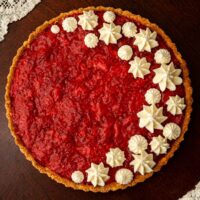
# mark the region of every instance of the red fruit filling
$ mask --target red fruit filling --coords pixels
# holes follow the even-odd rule
[[[159,88],[157,84],[153,84],[152,80],[155,74],[152,70],[160,66],[154,62],[154,54],[157,49],[162,48],[168,49],[172,56],[172,60],[177,68],[181,65],[160,35],[156,36],[160,46],[153,49],[151,53],[145,52],[139,52],[137,46],[133,46],[133,39],[123,37],[119,39],[117,44],[110,44],[106,46],[104,42],[99,41],[98,46],[93,49],[87,48],[84,43],[84,37],[90,31],[84,31],[80,26],[72,33],[65,32],[62,28],[62,19],[57,24],[60,28],[60,33],[54,35],[50,30],[51,25],[37,35],[37,36],[23,52],[20,57],[16,65],[12,79],[10,91],[11,108],[12,120],[15,132],[19,136],[23,143],[30,153],[39,164],[48,168],[65,178],[70,179],[73,171],[78,170],[82,171],[85,175],[84,183],[86,183],[86,175],[85,170],[89,168],[92,162],[97,164],[103,162],[106,166],[106,154],[110,148],[118,147],[125,152],[126,160],[122,166],[133,170],[133,166],[128,165],[133,158],[128,148],[128,139],[135,134],[142,134],[149,141],[155,136],[162,134],[162,130],[155,130],[154,134],[143,128],[139,128],[139,120],[136,113],[142,110],[143,105],[147,105],[144,95],[149,88]],[[118,48],[124,44],[128,44],[133,48],[134,56],[146,57],[147,61],[151,63],[151,73],[146,75],[144,79],[139,78],[135,79],[132,74],[128,73],[129,65],[127,61],[122,61],[117,55]],[[181,126],[183,119],[183,115],[178,115],[174,116],[167,112],[167,107],[166,102],[170,96],[178,95],[184,98],[185,94],[183,85],[176,87],[176,91],[172,92],[167,89],[162,94],[162,101],[156,105],[164,107],[164,115],[169,118],[162,124],[164,125],[169,122],[174,122]],[[137,25],[138,29],[147,27],[135,21],[129,19],[123,16],[117,16],[114,24],[121,25],[128,21],[132,21]],[[103,21],[103,12],[94,12],[99,16],[98,25],[93,32],[99,37],[98,29],[102,27]],[[110,178],[107,183],[113,182],[116,170],[122,167],[112,168],[110,166],[109,173]],[[162,156],[158,156],[154,155],[154,159],[157,163]],[[78,15],[73,16],[78,20]]]

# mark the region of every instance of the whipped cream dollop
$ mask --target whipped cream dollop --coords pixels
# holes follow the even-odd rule
[[[136,154],[140,154],[142,152],[147,149],[148,143],[144,136],[140,135],[135,135],[131,137],[128,142],[128,147],[130,151]]]
[[[57,34],[60,32],[60,29],[58,25],[52,25],[50,30],[51,30],[52,33]]]
[[[161,94],[159,90],[155,88],[152,88],[148,90],[147,91],[145,95],[145,99],[148,104],[155,104],[160,102],[161,98]]]
[[[149,67],[150,69],[150,64],[151,63],[147,62],[146,58],[142,57],[144,58],[140,58],[136,56],[137,57],[133,58],[135,59],[129,62],[130,66],[129,71],[128,69],[128,73],[132,73],[135,79],[136,78],[140,78],[144,79],[144,76],[150,73]]]
[[[143,52],[144,51],[151,52],[151,49],[157,46],[158,46],[158,42],[156,41],[157,33],[155,31],[153,32],[152,33],[148,27],[146,30],[140,29],[139,33],[135,34],[135,38],[134,45],[138,46],[139,51]]]
[[[125,23],[124,23],[122,27],[122,31],[123,35],[129,38],[134,37],[137,31],[137,29],[136,25],[132,22],[127,22]]]
[[[99,28],[100,37],[99,39],[105,42],[106,45],[110,44],[109,43],[113,44],[117,44],[117,40],[121,38],[122,36],[120,32],[121,32],[121,27],[120,25],[116,25],[113,23],[109,24],[105,23],[103,23],[103,26],[100,30]]]
[[[154,129],[163,129],[162,123],[167,119],[167,117],[163,115],[163,107],[157,108],[155,104],[148,106],[143,105],[143,110],[137,113],[137,115],[139,118],[139,126],[140,128],[144,128],[144,127],[152,133],[154,133]]]
[[[133,179],[133,174],[131,170],[124,168],[117,170],[116,174],[115,175],[115,179],[117,183],[122,184],[126,184],[130,183]]]
[[[132,48],[128,45],[125,45],[121,46],[118,50],[118,55],[120,59],[121,57],[121,59],[126,61],[130,60],[133,54],[133,52]]]
[[[107,11],[103,14],[103,18],[105,22],[110,23],[114,22],[114,21],[116,17],[115,13],[111,11]]]
[[[84,174],[80,171],[74,171],[71,176],[72,181],[76,183],[82,183],[84,179]]]
[[[170,140],[174,140],[178,138],[180,136],[181,132],[181,128],[176,124],[172,122],[167,124],[166,124],[164,128],[163,129],[163,134],[166,138]]]
[[[79,20],[78,23],[82,28],[84,30],[93,30],[98,24],[98,17],[99,16],[95,15],[94,11],[83,11],[83,14],[78,16]]]
[[[167,107],[167,111],[171,113],[173,115],[183,114],[182,113],[182,111],[185,109],[186,105],[184,103],[184,98],[179,97],[181,96],[175,95],[177,96],[170,96],[167,102],[166,101]]]
[[[134,155],[133,153],[134,161],[133,159],[130,163],[131,166],[132,164],[134,168],[134,172],[138,172],[143,175],[146,173],[152,172],[153,171],[152,169],[155,165],[156,164],[153,159],[153,154],[149,154],[144,151],[140,154],[138,155]]]
[[[158,135],[160,136],[154,137],[153,137],[151,142],[150,143],[152,153],[153,151],[156,155],[165,154],[166,154],[168,147],[169,149],[169,144],[167,143],[167,139],[162,137],[163,136]]]
[[[65,18],[62,23],[62,25],[63,29],[67,32],[74,32],[76,30],[77,26],[77,20],[73,17],[67,17],[69,18]]]
[[[97,36],[93,33],[89,33],[85,36],[84,41],[85,45],[89,48],[95,48],[97,46],[98,42],[99,41]]]
[[[171,57],[170,52],[166,49],[160,49],[156,51],[154,58],[156,62],[156,63],[161,64],[167,64],[171,61]]]
[[[107,153],[106,154],[106,163],[112,167],[115,167],[122,166],[124,161],[125,161],[125,155],[123,151],[121,149],[117,148],[110,148],[109,152]]]
[[[88,173],[87,180],[89,182],[91,182],[94,187],[99,186],[104,186],[106,181],[111,177],[109,176],[108,175],[109,168],[104,167],[104,164],[102,162],[99,164],[91,163],[91,167],[90,168],[86,170],[87,175]]]
[[[163,64],[161,64],[160,68],[154,69],[155,75],[153,79],[153,83],[158,84],[159,84],[160,90],[164,92],[167,87],[170,91],[174,91],[176,89],[176,85],[178,85],[182,84],[182,78],[178,76],[181,74],[181,69],[176,69],[174,66],[173,62],[172,61],[169,65]]]

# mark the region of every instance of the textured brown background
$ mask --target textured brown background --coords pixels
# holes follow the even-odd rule
[[[200,179],[200,48],[200,14],[200,0],[101,0],[42,0],[42,2],[27,16],[20,21],[16,22],[9,26],[9,31],[4,41],[0,43],[0,118],[0,200],[60,200],[67,199],[74,200],[93,199],[98,200],[102,199],[119,200],[126,200],[133,199],[144,200],[148,199],[161,200],[176,200],[188,191],[191,190]],[[4,98],[6,79],[12,59],[15,54],[17,49],[33,30],[44,21],[56,16],[60,13],[81,7],[93,6],[100,5],[118,7],[132,11],[132,12],[143,16],[158,24],[172,39],[176,43],[179,50],[188,63],[194,91],[194,100],[192,118],[190,125],[189,130],[181,147],[167,165],[161,171],[145,182],[134,187],[122,191],[112,192],[105,194],[101,194],[85,193],[81,191],[74,191],[54,182],[45,175],[41,174],[31,166],[30,162],[26,161],[24,157],[15,145],[13,140],[7,127],[7,121],[5,117]]]

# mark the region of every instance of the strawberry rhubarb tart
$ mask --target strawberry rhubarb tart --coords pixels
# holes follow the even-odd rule
[[[103,192],[125,188],[145,180],[167,163],[179,146],[187,129],[190,117],[192,100],[190,81],[186,64],[170,39],[158,26],[139,16],[120,9],[97,7],[89,7],[62,14],[39,27],[33,32],[18,51],[13,61],[8,78],[6,90],[6,109],[9,126],[17,144],[28,160],[42,173],[46,174],[56,181],[72,188],[86,191]]]

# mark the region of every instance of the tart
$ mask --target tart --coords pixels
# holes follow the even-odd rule
[[[145,180],[167,163],[179,146],[187,130],[191,112],[192,92],[187,65],[168,36],[156,25],[151,23],[145,18],[120,9],[100,7],[89,7],[64,13],[38,27],[23,44],[14,58],[8,77],[5,96],[7,116],[9,123],[9,127],[17,145],[28,160],[32,162],[33,166],[59,183],[72,188],[86,191],[103,192],[127,188]]]

